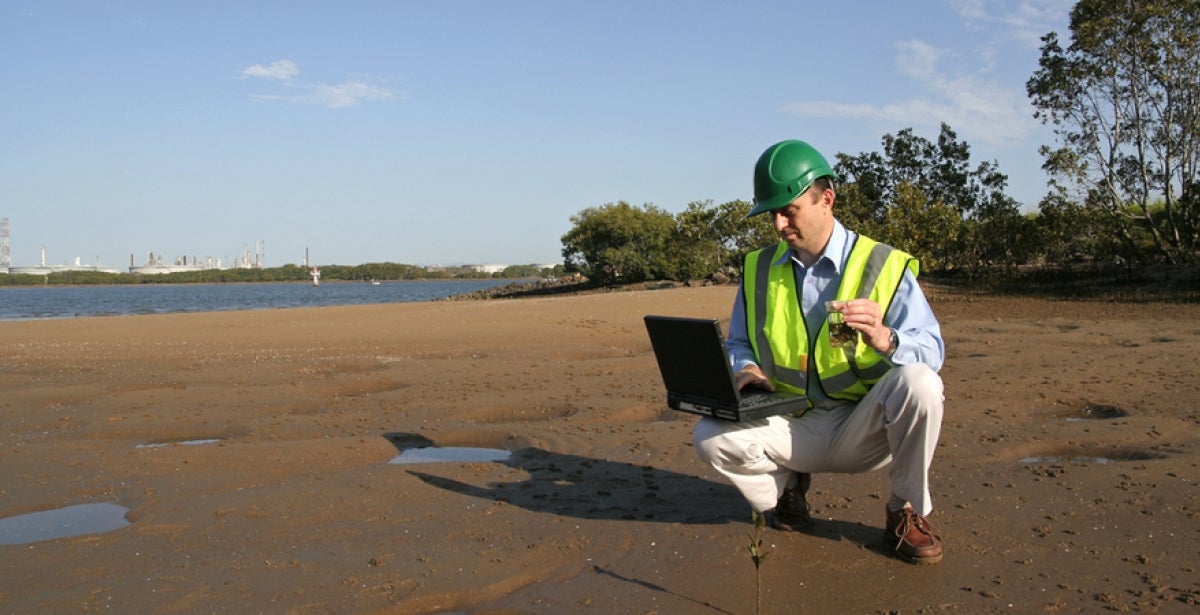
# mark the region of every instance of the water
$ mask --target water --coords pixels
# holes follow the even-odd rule
[[[201,439],[187,440],[168,442],[154,442],[135,445],[135,448],[163,448],[173,446],[191,446],[213,444],[221,442],[220,438],[210,438],[208,439]]]
[[[1027,457],[1020,460],[1021,463],[1039,464],[1044,463],[1056,464],[1067,463],[1085,463],[1108,464],[1113,463],[1114,459],[1103,457],[1077,456],[1071,457],[1064,457],[1051,456],[1047,457]]]
[[[388,463],[397,465],[410,464],[448,462],[476,462],[507,461],[511,456],[511,452],[507,450],[469,447],[422,447],[404,450]]]
[[[375,285],[364,282],[328,282],[316,288],[309,283],[169,284],[55,287],[0,287],[0,320],[40,319],[184,312],[199,312],[430,301],[453,295],[471,292],[515,282],[510,279],[454,280],[385,282]]]
[[[109,503],[95,503],[74,505],[56,509],[19,515],[0,519],[0,545],[26,544],[48,540],[110,531],[131,525],[125,517],[129,510],[125,507]]]

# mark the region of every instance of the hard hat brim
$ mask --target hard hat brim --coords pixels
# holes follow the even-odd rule
[[[762,201],[756,201],[753,208],[747,215],[749,218],[755,216],[785,207],[799,196],[803,194],[813,184],[810,181],[809,184],[794,194],[783,193]]]
[[[836,181],[837,175],[830,171],[820,170],[798,180],[787,186],[785,190],[763,200],[754,202],[754,206],[748,215],[750,217],[785,207],[797,198],[807,192],[817,180],[823,177],[828,177]]]

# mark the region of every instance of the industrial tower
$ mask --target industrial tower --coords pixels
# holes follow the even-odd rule
[[[8,274],[11,263],[11,254],[9,228],[9,222],[8,218],[0,218],[0,273]]]

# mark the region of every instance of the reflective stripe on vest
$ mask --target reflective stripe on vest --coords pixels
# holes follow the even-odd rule
[[[779,389],[806,394],[810,384],[807,377],[810,360],[824,393],[831,398],[858,400],[891,368],[881,355],[860,339],[852,354],[830,345],[826,324],[819,329],[814,349],[809,347],[810,336],[802,313],[791,258],[783,258],[788,246],[782,243],[750,253],[746,257],[743,281],[748,333],[760,367]],[[919,274],[919,264],[913,256],[859,235],[851,251],[835,298],[842,301],[858,298],[869,298],[880,305],[882,312],[886,314],[906,270]]]

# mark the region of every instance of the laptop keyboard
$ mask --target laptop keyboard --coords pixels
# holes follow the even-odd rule
[[[762,391],[760,392],[742,392],[739,407],[751,407],[778,400],[776,394],[770,392]]]

